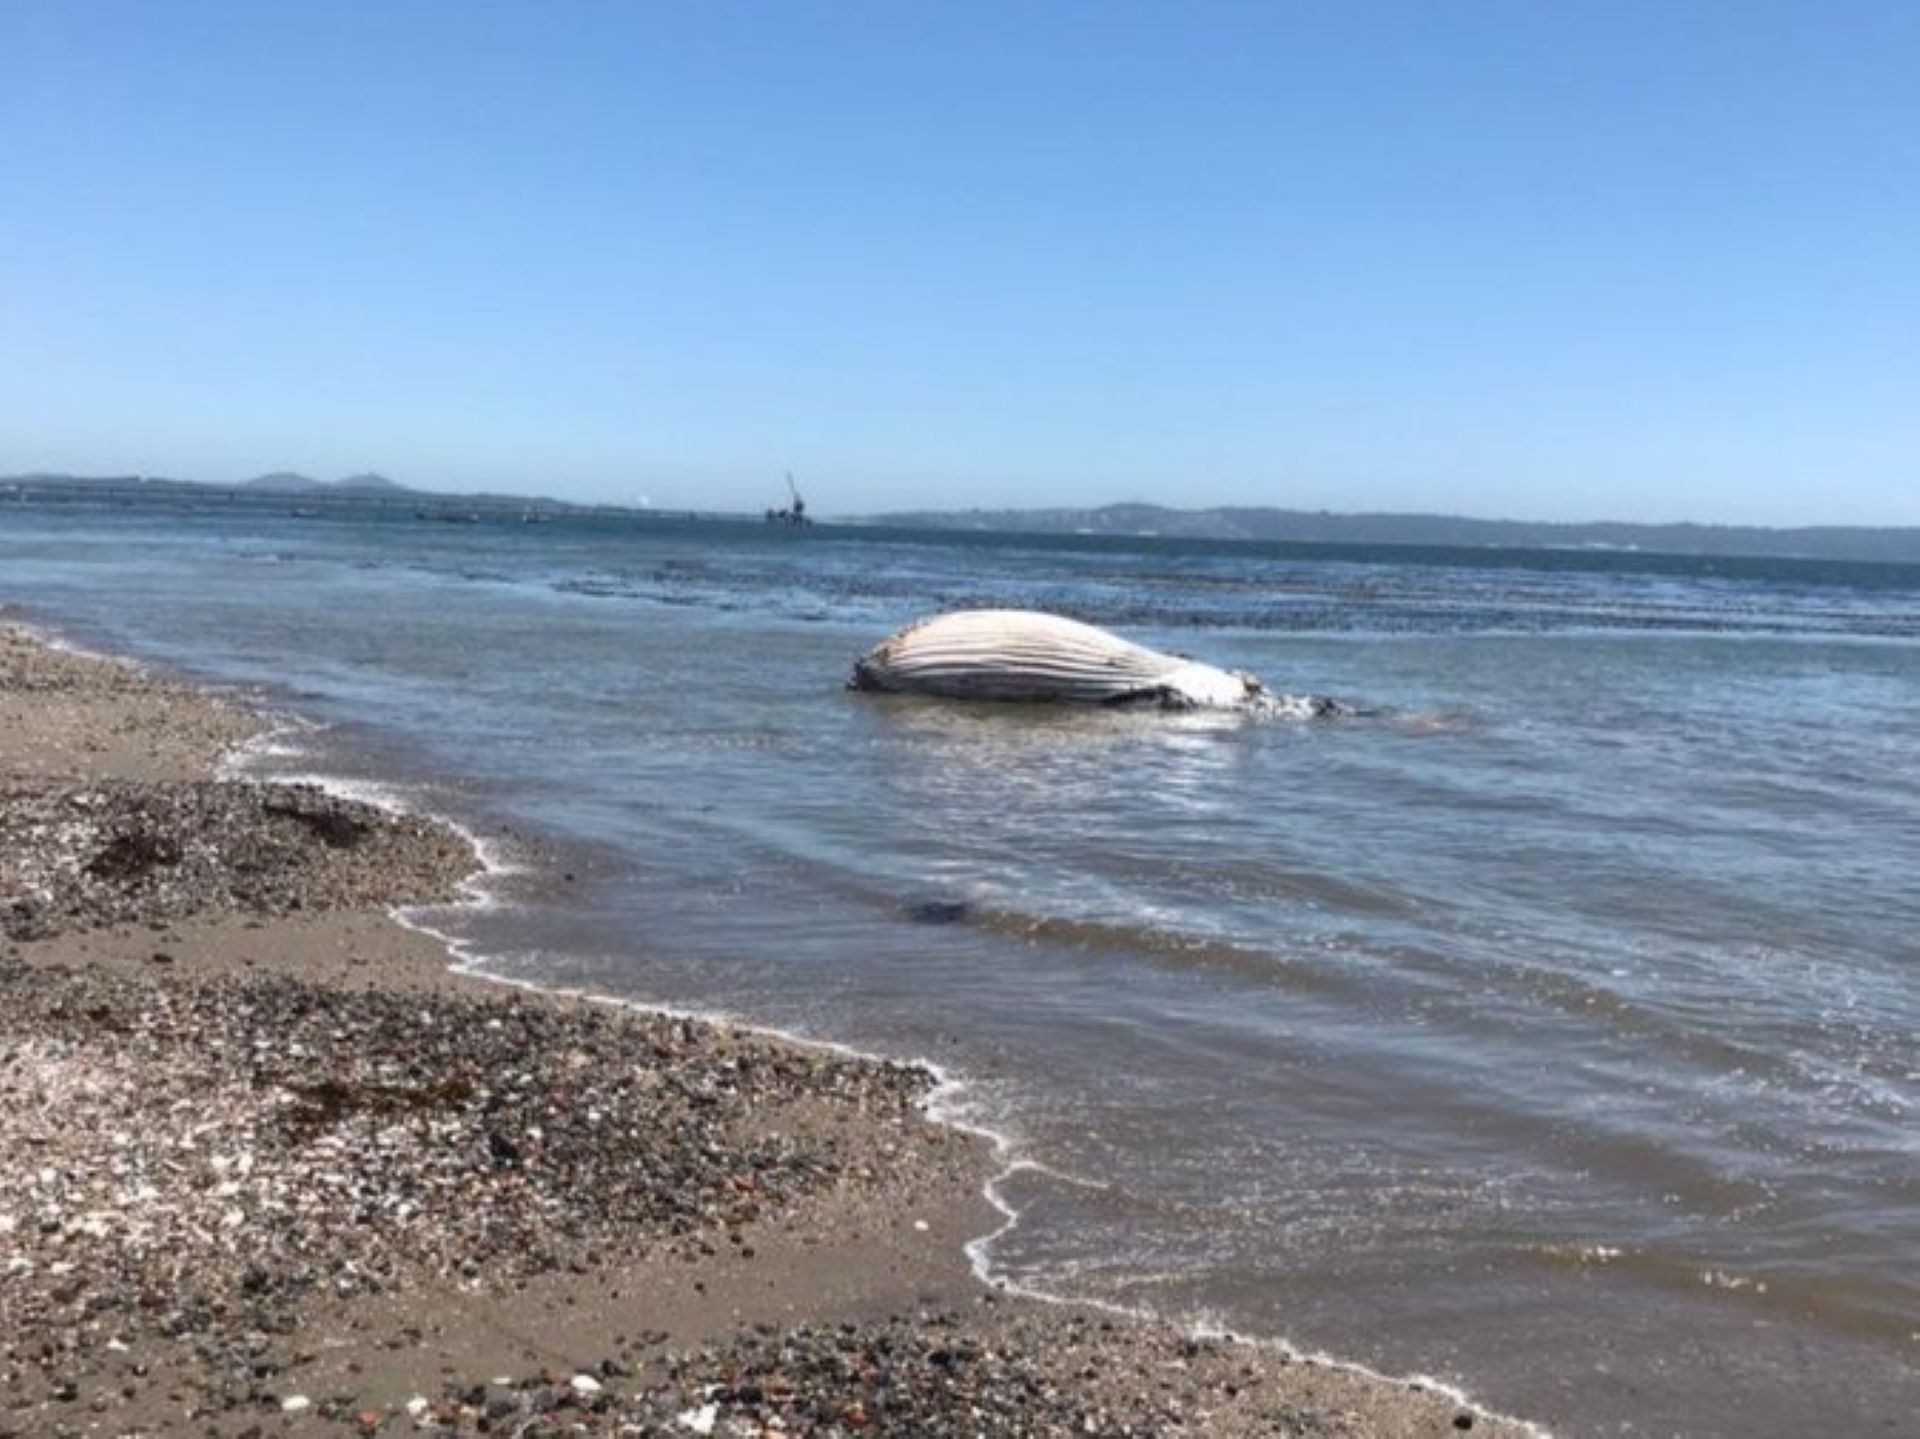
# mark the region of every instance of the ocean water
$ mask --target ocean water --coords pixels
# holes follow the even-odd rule
[[[943,1065],[963,1077],[955,1112],[1004,1135],[1019,1166],[998,1188],[1015,1219],[980,1255],[1000,1281],[1208,1322],[1402,1373],[1429,1373],[1568,1434],[1920,1434],[1920,568],[1580,553],[1354,550],[966,536],[603,519],[469,525],[11,506],[0,513],[0,593],[70,636],[267,692],[305,721],[251,761],[257,771],[358,781],[461,820],[517,866],[489,881],[489,905],[431,916],[495,973],[714,1012]],[[845,692],[852,658],[911,617],[972,603],[1045,606],[1371,713],[1326,721],[947,705]]]

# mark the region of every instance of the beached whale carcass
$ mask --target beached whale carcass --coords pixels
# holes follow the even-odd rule
[[[852,688],[967,700],[1064,701],[1097,704],[1153,703],[1173,708],[1224,708],[1257,705],[1268,693],[1258,679],[1144,647],[1086,623],[1038,611],[995,609],[951,612],[919,621],[894,634],[856,662],[849,683]]]

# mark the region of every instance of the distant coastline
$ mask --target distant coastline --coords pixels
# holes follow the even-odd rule
[[[318,515],[349,510],[412,513],[420,518],[463,521],[490,518],[546,519],[560,514],[653,513],[628,507],[577,503],[545,497],[492,492],[449,492],[413,488],[379,474],[358,474],[330,482],[291,472],[275,472],[232,484],[152,476],[79,476],[57,473],[28,473],[0,477],[0,505],[12,502],[56,504],[70,503],[200,510],[214,508]]]
[[[1780,528],[1683,522],[1653,524],[1627,521],[1545,522],[1414,513],[1345,513],[1265,507],[1179,509],[1140,503],[1120,503],[1088,508],[930,510],[827,516],[824,523],[963,532],[1293,544],[1612,551],[1684,555],[1920,564],[1920,527],[1812,526]],[[203,505],[267,506],[324,512],[344,507],[407,510],[429,519],[548,518],[564,515],[615,515],[757,521],[760,515],[574,502],[546,496],[496,492],[447,492],[414,488],[373,473],[325,481],[287,471],[230,484],[147,476],[84,477],[50,472],[0,476],[0,502],[80,502],[196,508]]]
[[[1650,552],[1677,555],[1812,559],[1920,563],[1920,527],[1893,528],[1840,526],[1777,528],[1692,523],[1540,522],[1409,513],[1342,513],[1262,507],[1170,508],[1145,504],[1115,504],[1092,508],[895,512],[871,516],[869,523],[919,528],[1276,543]]]

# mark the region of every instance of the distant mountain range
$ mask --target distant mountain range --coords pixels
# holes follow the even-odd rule
[[[1092,508],[909,511],[839,518],[828,523],[960,531],[1370,546],[1606,550],[1680,554],[1920,563],[1920,528],[1829,526],[1774,528],[1686,523],[1656,524],[1617,522],[1549,523],[1407,513],[1349,514],[1255,507],[1176,509],[1146,504],[1115,504]],[[660,519],[660,512],[499,493],[452,493],[414,489],[381,474],[365,473],[327,481],[292,472],[274,472],[232,485],[138,476],[88,477],[41,473],[0,477],[0,499],[84,500],[125,504],[158,503],[196,507],[213,502],[319,511],[351,506],[407,506],[428,519],[575,513],[647,514]],[[700,518],[740,520],[758,516],[702,514]]]
[[[1345,514],[1270,508],[1173,509],[1149,504],[1117,504],[1088,509],[1049,509],[891,512],[867,517],[866,524],[956,530],[1377,546],[1487,547],[1641,551],[1695,555],[1814,558],[1920,563],[1920,528],[1829,527],[1773,528],[1682,523],[1581,522],[1567,523],[1495,520],[1424,514]]]
[[[304,508],[323,509],[356,505],[408,505],[429,510],[521,511],[527,509],[558,512],[594,508],[546,498],[478,492],[454,493],[416,489],[376,473],[361,473],[330,481],[280,470],[235,483],[216,483],[150,476],[83,477],[49,472],[0,477],[0,498],[77,499],[121,503],[286,505],[290,502]]]
[[[264,494],[299,495],[317,494],[415,496],[433,493],[413,489],[377,473],[360,473],[329,482],[291,471],[279,471],[232,483],[176,479],[156,476],[77,476],[63,473],[39,472],[0,477],[0,486],[88,490],[141,488],[255,492]]]

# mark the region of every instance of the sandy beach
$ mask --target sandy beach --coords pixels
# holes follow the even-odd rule
[[[476,860],[452,830],[304,787],[217,778],[220,761],[264,723],[231,700],[126,664],[53,648],[24,630],[0,627],[0,1246],[0,1435],[382,1433],[1381,1435],[1526,1432],[1429,1389],[1164,1325],[1002,1295],[975,1279],[962,1247],[1002,1222],[982,1191],[997,1162],[984,1141],[926,1118],[931,1074],[709,1024],[506,987],[453,973],[440,943],[389,918],[395,906],[456,899]]]

